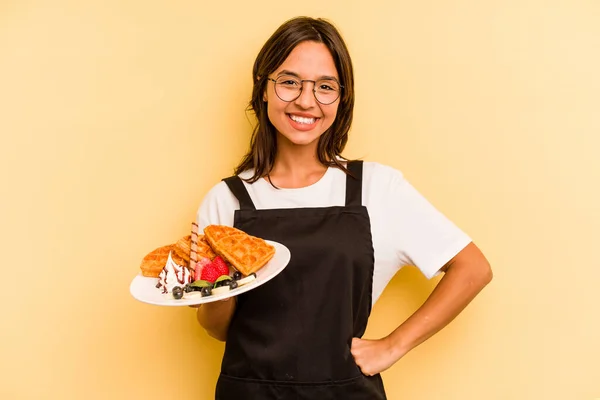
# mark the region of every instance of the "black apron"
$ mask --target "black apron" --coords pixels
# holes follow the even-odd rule
[[[379,400],[387,399],[380,375],[368,377],[362,374],[350,351],[352,337],[360,337],[364,334],[371,309],[374,254],[368,212],[361,202],[362,182],[362,162],[349,162],[348,168],[354,177],[346,176],[346,205],[333,207],[256,210],[252,201],[240,178],[235,176],[223,180],[240,202],[240,209],[235,211],[234,226],[246,233],[285,244],[291,252],[291,262],[279,275],[264,285],[238,296],[237,307],[228,331],[221,372],[216,389],[216,400],[267,400],[271,399],[318,400]]]

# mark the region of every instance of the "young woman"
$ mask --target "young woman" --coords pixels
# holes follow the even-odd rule
[[[197,312],[198,321],[210,335],[227,342],[215,398],[222,400],[315,399],[373,400],[386,398],[380,374],[455,318],[493,277],[489,264],[470,238],[439,212],[410,185],[398,170],[373,162],[349,161],[342,158],[353,116],[354,87],[352,61],[342,37],[333,25],[324,20],[301,17],[286,22],[270,37],[259,53],[253,68],[254,85],[250,106],[258,119],[249,150],[232,176],[213,187],[200,206],[197,219],[201,229],[210,224],[234,226],[250,234],[282,243],[291,250],[291,262],[282,273],[265,285],[232,299],[200,306]],[[408,319],[386,337],[376,340],[362,340],[372,306],[396,272],[404,265],[416,265],[428,279],[442,272],[443,277],[426,302]]]

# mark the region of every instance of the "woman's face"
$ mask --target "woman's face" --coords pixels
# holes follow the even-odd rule
[[[300,96],[293,101],[287,102],[278,97],[275,91],[275,82],[269,81],[263,98],[267,103],[268,116],[278,133],[278,141],[287,141],[291,144],[300,146],[317,145],[319,137],[331,126],[335,119],[339,103],[339,98],[332,103],[327,105],[322,104],[317,101],[313,92],[314,82],[303,82]],[[321,91],[326,96],[330,94],[325,91],[331,91],[330,82],[335,89],[336,82],[328,78],[334,78],[339,82],[338,74],[332,57],[327,47],[321,43],[307,41],[297,45],[280,67],[268,77],[276,80],[282,77],[291,77],[290,81],[286,81],[286,86],[294,85],[294,81],[307,80],[315,81],[322,80]],[[278,88],[280,96],[285,90],[291,90],[280,85]]]

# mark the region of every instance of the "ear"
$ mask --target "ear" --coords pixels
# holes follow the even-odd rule
[[[263,102],[268,102],[267,90],[267,86],[266,85],[263,93]],[[261,76],[257,76],[257,81],[260,81]]]

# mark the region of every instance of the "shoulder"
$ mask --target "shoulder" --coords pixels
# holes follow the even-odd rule
[[[363,182],[366,184],[385,185],[391,182],[396,182],[404,180],[404,175],[399,169],[377,162],[372,161],[356,160],[362,162]],[[345,177],[345,175],[340,169],[337,177]],[[343,159],[343,164],[347,165],[347,160]]]
[[[225,181],[220,181],[212,186],[209,190],[205,196],[203,200],[203,204],[208,203],[223,201],[232,196],[231,192]]]
[[[373,199],[382,198],[379,196],[387,195],[392,192],[402,191],[407,186],[407,182],[402,171],[391,166],[376,162],[365,162],[363,164],[363,192],[369,197]]]
[[[239,209],[239,203],[237,199],[224,181],[220,181],[209,190],[203,199],[197,211],[197,223],[201,229],[211,224],[229,225],[233,226],[233,217],[235,210]]]
[[[398,169],[391,166],[387,165],[377,162],[367,161],[363,161],[363,179],[368,179],[369,181],[382,182],[397,180],[403,180],[404,176],[402,172]]]
[[[209,189],[203,201],[203,203],[214,201],[223,201],[227,202],[231,199],[235,199],[235,197],[224,180],[221,180]],[[239,178],[240,177],[244,183],[244,185],[251,185],[247,183],[242,179],[247,179],[252,176],[252,172],[250,169],[239,174]]]

